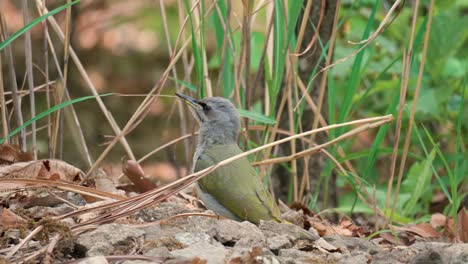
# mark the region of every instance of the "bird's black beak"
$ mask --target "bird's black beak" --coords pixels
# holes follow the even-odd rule
[[[176,96],[184,100],[184,102],[190,106],[191,107],[197,109],[201,107],[199,103],[199,101],[194,98],[184,94],[179,93],[175,93]]]
[[[205,119],[204,113],[203,112],[203,108],[199,101],[196,99],[184,94],[179,93],[175,93],[175,95],[183,100],[189,106],[191,111],[194,116],[199,122],[203,122]]]

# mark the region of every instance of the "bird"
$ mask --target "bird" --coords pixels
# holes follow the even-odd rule
[[[238,221],[248,221],[258,225],[261,220],[281,222],[281,213],[271,194],[263,184],[257,172],[245,156],[218,168],[196,182],[197,193],[207,208],[220,216]],[[176,93],[189,107],[190,111],[200,125],[199,138],[193,158],[193,165],[192,172],[197,172],[243,152],[237,142],[241,127],[239,112],[228,99],[221,97],[209,97],[199,100],[184,94]]]

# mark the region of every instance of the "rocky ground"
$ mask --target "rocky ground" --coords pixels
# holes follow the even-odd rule
[[[417,241],[409,246],[395,246],[378,237],[370,240],[359,237],[351,237],[335,235],[319,236],[313,241],[305,238],[295,227],[270,221],[263,222],[257,226],[251,223],[220,219],[196,212],[193,207],[182,204],[179,198],[139,212],[128,218],[120,219],[113,223],[96,226],[71,235],[65,235],[53,249],[53,263],[124,263],[128,264],[151,263],[354,263],[468,263],[468,244],[461,244],[421,241]],[[28,247],[24,247],[12,263],[22,260],[21,255],[25,256],[40,248],[40,243],[31,243]],[[6,231],[11,237],[15,229],[9,229]],[[40,257],[31,262],[40,262],[45,259]],[[31,207],[29,210],[37,212],[40,208]]]

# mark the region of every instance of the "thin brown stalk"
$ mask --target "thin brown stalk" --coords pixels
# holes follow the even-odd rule
[[[306,88],[303,82],[299,79],[298,80],[298,86],[302,92],[305,96],[306,101],[314,113],[317,112],[317,108],[311,97],[307,92]],[[354,167],[349,160],[346,160],[345,163],[346,166],[352,173],[357,174],[357,173]],[[320,124],[321,126],[325,126],[329,125],[327,123],[321,114],[319,116]],[[338,153],[340,157],[344,157],[346,156],[341,146],[338,146]]]
[[[37,227],[29,234],[8,253],[5,258],[8,259],[9,259],[22,247],[36,235],[44,229],[44,227],[45,226],[41,225]]]
[[[0,55],[0,103],[2,119],[2,128],[3,136],[5,139],[4,144],[8,144],[9,142],[9,138],[7,138],[8,133],[9,135],[8,129],[7,112],[5,98],[5,94],[3,82],[3,76],[2,65],[1,52]],[[2,39],[1,36],[0,39]]]
[[[50,78],[49,71],[49,64],[48,41],[48,36],[49,36],[47,23],[44,19],[41,23],[43,28],[44,28],[43,40],[44,62],[45,75],[46,85],[46,105],[47,109],[50,109],[51,107],[50,89],[49,82]],[[51,115],[47,115],[47,122],[48,126],[47,131],[47,135],[48,157],[52,159],[51,137],[52,133],[51,120]]]
[[[15,115],[16,125],[17,127],[21,127],[23,124],[23,118],[21,110],[21,105],[20,101],[18,97],[18,91],[13,55],[11,47],[12,44],[5,46],[5,51],[7,58],[7,62],[9,71],[11,86],[13,101],[13,114]],[[0,11],[0,26],[3,37],[3,40],[8,38],[8,34],[7,25],[3,14]],[[26,140],[26,131],[23,127],[20,132],[19,141],[20,148],[24,151],[28,150],[27,149]]]
[[[317,128],[320,118],[324,97],[325,95],[328,77],[328,70],[324,70],[322,75],[321,80],[319,91],[319,96],[317,100],[317,109],[314,116],[312,128],[313,129]],[[329,42],[330,44],[328,49],[327,56],[325,63],[325,69],[329,65],[332,59],[337,31],[336,29],[338,24],[339,14],[341,4],[341,0],[338,0],[336,5],[337,5],[333,24],[332,29],[332,33]],[[312,141],[316,140],[315,139],[315,135],[312,135]],[[322,9],[325,4],[322,0]]]
[[[306,156],[310,155],[324,148],[328,147],[337,143],[338,142],[353,136],[367,130],[383,125],[392,121],[391,117],[385,120],[381,120],[370,124],[363,125],[348,132],[330,141],[316,146],[296,153],[285,157],[279,157],[261,161],[255,163],[256,166],[260,166],[274,164],[287,162]]]
[[[163,0],[160,0],[159,3],[160,8],[162,17],[163,25],[167,43],[166,43],[168,48],[169,54],[173,54],[173,51],[167,19],[165,5]],[[185,111],[183,111],[183,102],[180,100],[176,100],[176,103],[181,121],[181,134],[185,135],[187,132],[186,118]],[[185,156],[186,160],[190,160],[189,145],[187,141],[184,141],[184,146]],[[178,79],[177,69],[174,67],[172,70],[172,74],[176,80]],[[176,91],[181,92],[181,86],[175,81]]]
[[[34,83],[32,61],[31,35],[29,29],[24,33],[25,39],[25,58],[26,62],[25,62],[27,74],[27,83],[29,92],[31,117],[32,118],[36,116],[35,98],[35,94],[33,90],[34,88]],[[34,120],[31,124],[32,137],[31,138],[31,144],[33,156],[34,159],[37,159],[37,153],[36,130],[36,123]],[[29,15],[28,0],[22,0],[23,17],[24,25],[27,25],[29,22]]]
[[[71,105],[66,108],[65,114],[71,113],[73,119],[67,118],[67,121],[73,120],[73,123],[69,123],[70,127],[71,125],[77,126],[71,130],[74,132],[74,139],[78,138],[79,144],[76,144],[79,146],[79,150],[88,166],[91,167],[93,163],[93,160],[89,151],[87,143],[83,133],[83,129],[81,129],[81,124],[78,118],[74,105]],[[44,76],[48,81],[49,77],[48,56],[45,54],[48,54],[48,50],[47,45],[49,46],[55,67],[59,76],[59,80],[63,80],[64,76],[61,69],[50,35],[48,31],[47,23],[44,21],[45,28],[44,35],[44,49],[46,66]],[[49,157],[55,156],[55,146],[56,142],[55,138],[57,137],[58,132],[56,129],[59,121],[54,114],[52,119],[48,114],[48,124],[49,122],[48,136],[49,142],[48,147],[49,153]],[[51,82],[47,83],[46,92],[46,100],[49,109],[51,102],[49,85],[57,82]],[[64,96],[66,100],[71,100],[71,97],[68,91],[67,87],[63,87]],[[57,93],[56,88],[51,92]]]
[[[415,91],[409,120],[408,121],[408,127],[403,148],[402,156],[400,160],[400,164],[397,185],[394,197],[390,220],[390,226],[392,223],[392,218],[398,198],[400,186],[403,175],[405,168],[405,164],[408,153],[411,137],[412,128],[414,123],[415,114],[421,88],[422,79],[423,75],[429,40],[434,6],[434,0],[431,0],[428,12],[428,18],[422,52],[421,59]],[[419,4],[417,0],[415,3],[415,9],[417,9]],[[415,17],[417,14],[417,10],[415,10]]]
[[[402,116],[404,104],[406,96],[406,90],[404,90],[404,84],[406,76],[406,69],[411,67],[407,63],[407,59],[406,50],[403,51],[402,70],[402,77],[400,91],[399,106],[399,110],[396,123],[395,132],[395,136],[393,149],[391,157],[389,181],[388,181],[385,206],[385,211],[387,211],[389,206],[390,200],[393,184],[396,167],[400,134],[401,128]]]
[[[366,198],[361,194],[360,190],[365,190],[363,184],[362,186],[362,181],[360,181],[359,177],[355,176],[355,174],[350,174],[352,175],[354,180],[358,183],[358,190],[356,190],[356,193],[358,197],[364,204],[370,208],[372,208],[376,214],[383,215],[377,206],[377,204],[375,196],[370,196],[367,192],[363,192],[366,194]],[[338,161],[335,157],[325,150],[323,149],[320,151],[325,154],[337,167],[340,171],[345,177],[349,177],[348,173]]]
[[[305,132],[272,142],[248,151],[242,153],[220,162],[203,170],[191,174],[158,189],[148,191],[148,192],[132,197],[128,198],[124,201],[120,201],[92,208],[81,209],[58,217],[58,219],[62,219],[93,211],[101,210],[120,206],[122,207],[116,209],[96,218],[83,223],[78,224],[73,228],[77,228],[91,224],[107,222],[132,213],[154,204],[164,199],[185,188],[202,177],[208,174],[214,170],[229,163],[257,152],[262,150],[269,149],[274,146],[287,142],[291,140],[311,135],[312,134],[344,126],[349,126],[359,124],[381,121],[388,121],[392,119],[392,115],[386,115],[388,116],[377,117],[358,120],[340,124],[336,124]],[[169,191],[166,193],[162,192]]]
[[[50,187],[62,190],[64,190],[80,194],[86,196],[94,197],[94,198],[102,200],[107,200],[111,199],[120,200],[124,200],[126,197],[106,192],[91,188],[63,182],[57,181],[44,180],[36,179],[12,178],[0,178],[0,183],[11,183],[19,185],[28,185],[37,186],[37,188],[47,186],[47,188],[51,188]]]
[[[70,45],[69,50],[71,59],[74,61],[87,86],[90,90],[92,94],[96,96],[96,100],[102,111],[105,116],[110,124],[116,135],[120,135],[122,130],[117,126],[114,118],[109,111],[102,100],[102,99],[97,92],[96,88],[95,88],[81,62],[71,46]],[[61,41],[64,41],[65,37],[61,29],[53,16],[48,17],[48,21],[52,26],[52,27],[59,37]],[[131,159],[136,159],[129,145],[124,136],[120,136],[119,139],[127,154]],[[40,14],[43,15],[49,12],[40,0],[36,0],[36,5]]]
[[[168,66],[162,75],[162,78],[156,83],[143,101],[132,116],[123,129],[121,133],[117,134],[113,141],[108,145],[95,162],[86,175],[85,179],[95,170],[100,163],[113,147],[119,139],[128,133],[129,129],[143,120],[145,112],[147,113],[148,108],[152,103],[155,99],[154,95],[159,95],[163,86],[167,79],[172,68],[183,54],[183,50],[187,47],[190,42],[190,38],[189,37],[178,52],[174,51],[171,57],[170,62]],[[205,16],[209,15],[214,7],[213,3],[208,9]],[[198,31],[198,29],[195,30]]]
[[[56,233],[49,243],[45,251],[45,254],[43,262],[44,264],[48,264],[53,263],[53,251],[55,247],[62,237],[62,235],[58,233]]]
[[[405,104],[410,75],[411,63],[413,56],[413,46],[416,29],[416,25],[419,5],[419,0],[416,0],[413,6],[412,23],[411,28],[410,39],[408,45],[408,51],[404,58],[405,62],[403,75],[402,77],[400,95],[399,110],[397,120],[397,124],[395,130],[395,138],[394,147],[392,155],[392,161],[390,171],[390,178],[387,190],[387,193],[385,207],[387,209],[389,208],[390,196],[392,192],[393,180],[396,169],[397,152],[401,133],[401,126],[403,119],[404,106]],[[392,208],[389,219],[389,223],[391,226],[392,219],[396,202],[395,199]],[[400,176],[397,181],[397,185],[394,198],[396,197],[400,187],[401,181]]]
[[[362,46],[355,51],[349,54],[344,57],[337,60],[333,63],[323,68],[319,71],[311,78],[310,82],[312,82],[319,75],[324,71],[329,69],[330,68],[342,63],[347,60],[353,57],[359,53],[365,48],[383,32],[389,23],[392,21],[391,16],[400,4],[401,2],[406,0],[398,0],[393,3],[392,7],[391,7],[375,32],[367,39],[357,43],[352,42],[348,41],[352,44],[363,44]],[[299,100],[298,104],[300,104],[304,97],[304,96]]]
[[[326,0],[321,0],[321,6],[319,18],[316,29],[315,31],[316,31],[313,37],[309,43],[305,50],[300,53],[296,53],[299,51],[297,50],[295,54],[292,55],[297,56],[301,56],[307,53],[313,46],[318,38],[323,18],[325,12]],[[302,23],[304,23],[304,19],[305,19],[307,23],[308,16],[309,17],[307,12],[307,16],[303,17]],[[338,9],[340,5],[339,1],[337,4]],[[310,1],[306,4],[308,5],[313,1]],[[301,30],[303,25],[305,24],[301,24]],[[301,42],[298,41],[299,46]],[[306,12],[307,10],[307,6],[306,7]],[[310,13],[310,9],[309,7],[309,11]]]
[[[286,89],[287,96],[288,100],[288,105],[287,103],[288,109],[289,129],[291,133],[295,133],[294,126],[293,104],[292,91],[291,92],[293,84],[292,82],[293,78],[292,77],[292,73],[288,76],[291,76],[290,81],[290,83]],[[293,159],[291,163],[291,175],[293,182],[293,195],[294,201],[299,201],[298,190],[299,192],[298,184],[297,163],[296,159]],[[296,140],[291,140],[290,143],[290,147],[292,155],[296,155]],[[292,66],[291,64],[288,71],[293,71]]]

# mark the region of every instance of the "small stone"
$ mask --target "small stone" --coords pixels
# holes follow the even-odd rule
[[[151,256],[160,257],[164,259],[169,258],[170,256],[170,252],[168,248],[166,247],[157,247],[159,248],[155,248],[148,250],[150,251],[145,252],[144,255]]]
[[[213,263],[213,264],[224,263],[229,252],[229,251],[222,246],[218,246],[202,242],[202,243],[193,244],[188,247],[183,249],[175,250],[171,251],[171,255],[175,257],[181,257],[190,259],[197,258],[201,260],[205,260],[208,264]],[[200,261],[196,263],[201,263]]]
[[[348,264],[365,263],[369,263],[369,262],[371,258],[369,254],[368,253],[364,253],[360,252],[355,255],[343,257],[339,262],[338,260],[338,264]]]
[[[79,257],[88,256],[95,256],[115,254],[125,254],[127,250],[133,249],[133,242],[138,238],[143,236],[144,232],[139,229],[120,224],[107,224],[99,227],[95,230],[90,232],[79,235],[76,239],[75,252]]]
[[[210,236],[204,233],[190,233],[186,232],[184,233],[176,234],[175,237],[176,241],[177,240],[181,243],[186,246],[189,246],[195,244],[209,244],[213,245],[222,246],[222,244],[215,240]]]
[[[289,248],[293,245],[292,244],[290,238],[292,238],[288,235],[279,235],[267,239],[267,247],[274,252],[278,252],[280,249]]]
[[[364,239],[355,237],[347,237],[336,235],[329,236],[324,237],[325,240],[339,249],[343,253],[348,253],[356,251],[370,253],[372,250],[373,255],[382,250],[372,243]]]
[[[108,264],[108,263],[107,259],[103,256],[92,256],[94,257],[89,257],[82,259],[78,260],[77,264]]]
[[[179,203],[173,202],[162,202],[153,207],[148,208],[140,211],[135,215],[141,219],[145,222],[151,222],[159,220],[163,220],[168,219],[173,216],[179,214],[191,212],[192,210]]]

